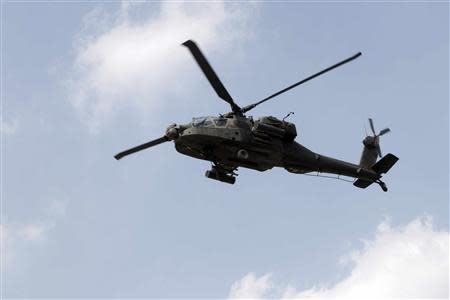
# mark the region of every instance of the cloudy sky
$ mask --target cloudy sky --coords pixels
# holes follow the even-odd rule
[[[13,298],[226,298],[365,297],[448,297],[449,240],[449,123],[449,3],[330,2],[264,3],[96,2],[2,2],[2,248],[2,296]],[[117,162],[112,156],[125,148],[159,137],[170,123],[186,123],[194,116],[228,112],[228,104],[218,99],[186,49],[178,45],[191,37],[201,47],[239,105],[248,104],[359,51],[364,54],[357,60],[271,101],[252,111],[255,116],[273,115],[281,118],[291,111],[299,133],[297,141],[320,153],[355,162],[359,161],[366,119],[372,116],[378,129],[389,126],[392,132],[382,138],[382,152],[395,154],[401,159],[385,178],[390,191],[384,194],[377,185],[362,191],[345,182],[290,174],[280,168],[263,173],[241,169],[235,186],[209,180],[203,176],[210,164],[179,155],[170,142]]]

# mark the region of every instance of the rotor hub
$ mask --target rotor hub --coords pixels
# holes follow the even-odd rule
[[[173,140],[179,137],[179,131],[176,124],[171,124],[166,130],[166,136],[169,140]]]

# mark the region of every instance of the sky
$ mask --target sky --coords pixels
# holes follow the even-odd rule
[[[2,62],[1,267],[1,292],[4,298],[287,298],[316,297],[408,297],[449,298],[449,4],[444,2],[250,2],[147,2],[2,2]],[[383,154],[392,153],[401,159],[384,178],[390,191],[384,194],[376,184],[364,190],[345,182],[292,174],[280,168],[261,173],[241,168],[235,185],[229,185],[203,177],[210,164],[178,154],[169,142],[117,162],[113,157],[117,152],[161,136],[170,123],[188,123],[192,117],[229,112],[228,104],[218,99],[182,42],[190,38],[197,42],[238,104],[247,105],[361,50],[361,58],[253,109],[254,117],[272,115],[281,118],[293,110],[289,120],[297,125],[297,141],[316,152],[352,162],[359,162],[367,117],[372,117],[378,130],[387,126],[393,131],[381,138]]]

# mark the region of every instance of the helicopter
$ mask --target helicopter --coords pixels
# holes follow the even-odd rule
[[[386,184],[381,180],[382,174],[386,174],[398,160],[396,156],[390,153],[382,157],[380,146],[380,137],[389,132],[389,127],[376,133],[373,120],[369,118],[370,129],[373,135],[367,135],[363,141],[363,150],[358,164],[348,162],[325,156],[314,152],[295,141],[297,134],[296,125],[285,120],[292,112],[281,120],[272,116],[267,116],[256,119],[245,114],[255,107],[273,98],[353,60],[361,56],[360,52],[285,88],[255,103],[242,107],[235,102],[195,42],[190,40],[181,44],[189,50],[196,62],[219,97],[230,105],[232,111],[216,116],[196,117],[188,124],[171,124],[166,130],[162,137],[124,151],[114,156],[117,160],[134,153],[173,140],[177,152],[195,158],[211,162],[211,170],[206,171],[205,177],[231,184],[235,183],[237,175],[236,171],[240,167],[261,171],[265,171],[277,167],[283,168],[292,173],[299,174],[305,174],[314,172],[341,175],[354,178],[353,185],[359,188],[366,188],[376,182],[384,192],[388,190]]]

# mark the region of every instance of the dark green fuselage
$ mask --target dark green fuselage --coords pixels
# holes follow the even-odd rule
[[[227,117],[208,117],[194,118],[192,123],[176,126],[179,136],[174,140],[176,150],[181,153],[199,159],[210,161],[231,170],[239,167],[243,167],[260,171],[265,171],[274,167],[281,167],[292,173],[322,172],[366,179],[373,181],[379,179],[381,176],[369,168],[359,165],[335,159],[315,153],[298,143],[294,140],[297,134],[294,124],[279,120],[273,117],[264,117],[258,120],[254,120],[250,117],[232,115]]]

